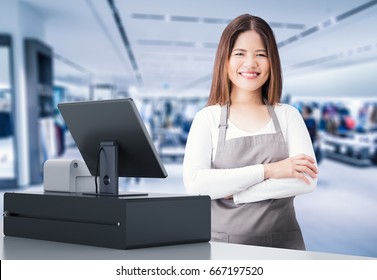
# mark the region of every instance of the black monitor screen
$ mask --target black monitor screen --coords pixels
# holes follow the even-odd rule
[[[60,111],[84,160],[93,177],[96,173],[97,161],[101,141],[116,141],[118,145],[118,174],[122,177],[129,177],[164,178],[168,176],[137,109],[132,99],[117,99],[113,100],[67,103],[62,103],[58,105]]]

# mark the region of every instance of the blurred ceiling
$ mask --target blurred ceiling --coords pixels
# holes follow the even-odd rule
[[[278,43],[285,77],[294,75],[336,67],[351,65],[377,60],[377,0],[348,0],[340,1],[322,0],[312,1],[290,0],[285,1],[271,0],[192,0],[188,1],[176,0],[70,0],[61,1],[41,0],[21,0],[43,18],[45,23],[45,41],[54,49],[57,68],[56,75],[58,80],[80,83],[79,73],[90,78],[93,83],[107,83],[124,90],[133,89],[147,91],[178,93],[203,90],[207,92],[210,86],[212,68],[217,45],[222,32],[228,22],[240,14],[248,13],[262,17],[272,25]]]

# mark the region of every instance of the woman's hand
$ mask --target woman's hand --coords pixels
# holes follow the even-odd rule
[[[315,165],[315,160],[311,157],[304,154],[299,155],[295,156],[276,162],[272,163],[264,164],[264,179],[273,178],[277,179],[282,178],[297,178],[303,180],[305,183],[310,184],[310,182],[306,176],[302,173],[305,173],[311,177],[316,178],[318,173],[318,169]]]

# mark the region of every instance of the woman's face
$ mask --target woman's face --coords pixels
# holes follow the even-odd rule
[[[232,83],[232,92],[236,91],[261,92],[262,87],[268,79],[270,74],[270,65],[267,54],[266,48],[259,34],[253,30],[244,32],[239,35],[231,52],[228,69],[228,76]]]

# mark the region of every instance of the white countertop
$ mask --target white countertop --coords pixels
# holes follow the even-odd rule
[[[155,247],[139,249],[123,250],[81,245],[14,237],[4,236],[3,231],[3,222],[1,222],[0,258],[4,260],[8,259],[13,260],[21,259],[26,260],[68,260],[72,259],[95,260],[115,259],[164,260],[270,260],[348,260],[371,259],[365,257],[322,253],[303,251],[282,249],[213,242],[209,242],[168,246]]]

